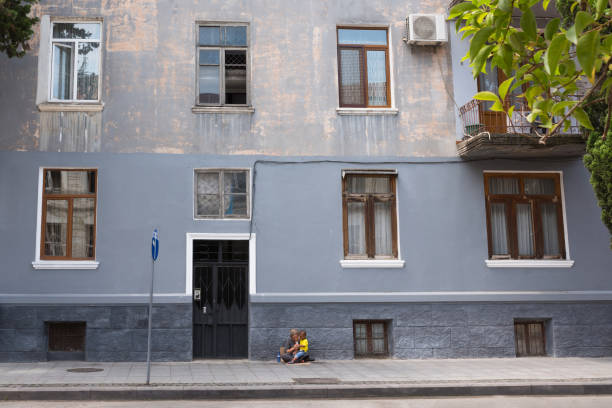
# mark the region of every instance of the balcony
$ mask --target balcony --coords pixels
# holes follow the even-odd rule
[[[574,121],[568,129],[564,129],[558,134],[547,139],[545,144],[540,143],[540,136],[545,133],[546,129],[538,127],[536,123],[529,123],[526,118],[530,112],[525,100],[518,98],[510,98],[506,103],[515,105],[515,109],[511,118],[502,112],[494,112],[489,110],[491,102],[472,100],[460,108],[460,117],[462,122],[464,135],[463,139],[456,144],[459,156],[465,159],[510,158],[576,157],[584,155],[585,141],[581,129]]]

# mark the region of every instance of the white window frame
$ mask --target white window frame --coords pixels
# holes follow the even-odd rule
[[[250,24],[247,22],[214,22],[206,21],[206,22],[196,22],[196,59],[195,88],[196,92],[195,99],[195,108],[237,108],[239,114],[241,108],[251,107],[250,74],[251,67],[250,52]],[[246,65],[246,104],[229,104],[225,103],[225,59],[223,58],[226,50],[236,50],[245,51]],[[219,103],[201,103],[199,99],[200,92],[199,87],[199,75],[200,65],[199,58],[201,49],[219,50]],[[228,26],[242,26],[246,27],[246,46],[200,45],[199,32],[199,27],[226,27]]]
[[[53,19],[52,17],[49,27],[49,43],[48,58],[49,62],[48,71],[48,101],[58,103],[72,103],[86,104],[99,103],[101,99],[102,77],[103,79],[102,66],[103,52],[104,46],[103,37],[103,25],[102,19],[98,18],[88,19],[81,19],[75,18],[67,19],[59,18]],[[77,99],[77,65],[78,43],[86,43],[91,42],[99,43],[100,50],[98,71],[99,73],[97,94],[97,98],[89,100]],[[72,79],[72,98],[68,99],[53,99],[53,69],[54,43],[65,43],[74,44]],[[100,38],[95,40],[79,39],[53,39],[53,26],[58,23],[86,24],[98,24],[100,28]]]
[[[44,170],[48,168],[58,169],[58,166],[45,166],[39,167],[38,186],[37,213],[35,252],[35,256],[32,265],[34,269],[83,269],[97,269],[99,265],[98,260],[41,260],[42,215],[43,200]],[[62,166],[61,169],[72,170],[86,170],[95,169],[99,175],[99,169],[96,167],[70,167]],[[98,190],[98,183],[96,179],[96,217],[98,212],[99,195]],[[98,229],[96,224],[95,234],[97,235]],[[98,241],[96,235],[96,247]],[[97,250],[94,255],[97,257]]]
[[[570,268],[574,265],[574,261],[570,256],[570,250],[566,210],[566,202],[565,198],[563,173],[562,171],[512,170],[483,170],[483,175],[489,173],[509,173],[536,174],[558,174],[561,194],[561,201],[563,221],[563,228],[565,247],[566,259],[485,259],[486,266],[490,268]],[[485,226],[486,220],[487,214],[485,214]],[[487,198],[483,196],[483,201]],[[486,226],[485,228],[485,238],[486,236]]]
[[[209,220],[220,221],[250,221],[252,216],[252,175],[253,173],[251,168],[218,168],[195,168],[193,171],[192,198],[193,196],[192,204],[193,208],[192,212],[194,221],[205,221]],[[246,191],[247,199],[247,217],[226,217],[220,214],[219,216],[201,216],[197,215],[197,173],[216,172],[236,172],[239,171],[247,171],[247,193]],[[223,186],[220,180],[220,184],[219,186],[221,194],[221,209],[223,209],[223,198],[224,194],[222,191]]]

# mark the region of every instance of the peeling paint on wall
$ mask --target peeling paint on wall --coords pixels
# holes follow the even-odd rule
[[[100,151],[101,127],[101,112],[88,113],[84,112],[40,112],[41,131],[40,144],[39,150],[43,151],[58,152],[96,152]]]

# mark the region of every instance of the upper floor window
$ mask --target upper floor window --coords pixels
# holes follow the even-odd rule
[[[95,242],[97,187],[97,170],[55,169],[43,169],[43,175],[44,179],[43,190],[41,233],[42,244],[40,258],[48,260],[93,260],[95,256]]]
[[[390,107],[389,55],[388,50],[388,34],[386,28],[345,28],[339,27],[337,31],[339,83],[339,102],[341,107]]]
[[[100,52],[101,46],[101,24],[97,22],[53,22],[51,40],[51,79],[50,100],[55,101],[98,101],[100,89],[100,71],[101,61]]]
[[[248,170],[232,169],[225,169],[221,170],[196,170],[195,175],[195,218],[249,218],[249,186],[250,182]]]
[[[560,175],[555,173],[484,173],[486,203],[489,259],[566,259],[563,216],[560,180]]]
[[[198,92],[197,103],[201,105],[248,105],[247,67],[248,55],[248,35],[247,24],[215,24],[213,25],[200,25],[198,32],[197,59],[198,63]]]
[[[398,257],[397,240],[396,185],[396,174],[352,174],[348,173],[343,179],[343,212],[344,254],[346,259],[366,259],[370,258],[383,259],[393,259]]]

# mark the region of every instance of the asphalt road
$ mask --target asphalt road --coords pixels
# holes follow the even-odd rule
[[[595,408],[612,407],[612,396],[580,396],[550,397],[546,396],[536,397],[517,397],[495,396],[493,397],[447,398],[383,399],[317,400],[252,400],[230,401],[119,401],[112,402],[92,401],[79,402],[59,401],[32,401],[0,402],[0,407],[31,408],[37,407],[52,408],[132,408],[140,407],[153,408],[209,408],[213,407],[236,408],[290,408],[334,408],[343,407],[358,408],[362,407],[377,408],[496,408],[547,408],[551,407],[560,408]]]

